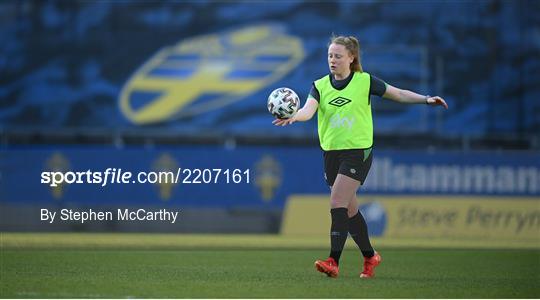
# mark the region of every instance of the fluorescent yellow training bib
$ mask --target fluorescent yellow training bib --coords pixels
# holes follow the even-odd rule
[[[321,148],[326,151],[333,150],[356,149],[361,149],[370,148],[373,143],[373,130],[372,115],[369,95],[370,85],[370,75],[365,72],[355,72],[352,79],[342,90],[338,90],[333,87],[331,83],[331,75],[324,76],[314,82],[315,86],[319,92],[320,96],[318,111],[318,131]]]

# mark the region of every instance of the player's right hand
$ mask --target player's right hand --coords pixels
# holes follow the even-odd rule
[[[295,122],[296,120],[294,115],[293,117],[286,119],[276,119],[272,121],[273,124],[277,126],[284,126],[289,125]]]

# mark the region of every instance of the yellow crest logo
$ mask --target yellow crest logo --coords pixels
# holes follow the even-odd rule
[[[282,182],[282,168],[279,162],[270,155],[264,155],[256,164],[256,176],[255,183],[257,187],[259,187],[263,201],[267,202],[271,201],[275,194],[275,192]]]
[[[120,111],[134,124],[148,124],[173,120],[179,118],[192,116],[220,108],[243,99],[285,76],[303,60],[304,52],[300,38],[285,34],[284,27],[272,24],[251,26],[218,34],[211,34],[192,38],[180,42],[173,46],[163,48],[138,69],[122,89],[119,101]]]
[[[61,153],[56,152],[50,156],[45,162],[44,171],[51,172],[62,172],[64,173],[69,171],[71,167],[68,159]],[[64,188],[67,184],[63,182],[56,186],[50,187],[52,195],[56,200],[60,200],[64,194]]]
[[[178,167],[178,163],[169,153],[164,153],[152,163],[152,171],[158,173],[161,181],[156,183],[157,187],[158,185],[159,196],[163,201],[167,201],[171,199],[173,189],[176,184],[172,181],[176,172]]]

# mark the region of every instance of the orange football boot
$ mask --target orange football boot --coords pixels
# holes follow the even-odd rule
[[[364,257],[364,268],[361,274],[360,275],[361,278],[371,278],[375,276],[374,269],[376,267],[382,262],[382,258],[376,251],[374,256],[370,258]]]
[[[323,261],[321,260],[316,260],[315,263],[315,267],[319,272],[324,273],[329,277],[330,277],[334,278],[338,276],[339,272],[339,268],[335,260],[331,257]]]

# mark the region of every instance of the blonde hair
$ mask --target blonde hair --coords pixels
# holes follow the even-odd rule
[[[330,39],[330,44],[336,44],[343,45],[349,52],[354,58],[352,63],[350,65],[350,70],[353,72],[364,72],[360,60],[360,46],[359,42],[357,38],[353,36],[337,36],[333,35]]]

